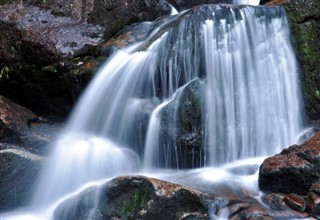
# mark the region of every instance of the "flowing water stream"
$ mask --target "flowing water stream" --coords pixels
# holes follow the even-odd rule
[[[297,67],[295,57],[291,46],[288,25],[284,10],[280,7],[264,7],[221,5],[206,5],[175,15],[169,22],[154,30],[146,41],[119,51],[110,58],[97,74],[82,96],[75,109],[62,136],[57,142],[41,178],[31,206],[37,210],[38,214],[4,215],[4,219],[20,219],[24,217],[36,219],[50,219],[55,206],[66,196],[95,181],[120,175],[140,173],[187,184],[178,178],[178,173],[192,172],[198,176],[198,181],[236,181],[258,191],[256,184],[257,173],[246,176],[247,184],[243,178],[228,172],[228,164],[240,160],[267,156],[277,153],[283,148],[299,142],[299,137],[303,131],[302,114]],[[209,179],[215,176],[223,177],[223,179]],[[180,171],[185,168],[194,169],[190,171]],[[260,159],[254,162],[258,167]]]

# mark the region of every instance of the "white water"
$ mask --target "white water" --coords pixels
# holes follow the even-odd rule
[[[261,0],[233,0],[233,4],[238,4],[253,5],[259,5],[260,1]]]
[[[209,17],[204,20],[185,18],[174,27],[166,31],[145,50],[140,50],[144,43],[119,51],[109,61],[99,72],[82,97],[73,113],[63,137],[57,144],[39,182],[39,186],[34,198],[33,207],[42,210],[55,204],[65,195],[76,191],[88,182],[130,173],[140,172],[139,158],[147,170],[157,177],[187,184],[178,178],[182,171],[169,174],[163,170],[158,175],[155,168],[186,168],[185,164],[181,164],[180,146],[173,140],[167,140],[160,132],[166,132],[171,137],[177,137],[178,111],[181,101],[181,95],[194,81],[199,80],[203,89],[204,104],[201,105],[203,134],[198,162],[192,163],[192,167],[219,165],[245,158],[265,156],[276,153],[281,149],[297,142],[302,129],[301,109],[300,105],[296,62],[291,48],[287,23],[284,13],[281,9],[267,9],[248,7],[241,9],[215,6]],[[199,180],[218,181],[207,178],[214,176],[224,177],[223,181],[236,179],[240,183],[256,190],[256,174],[238,178],[227,171],[229,167],[211,168],[189,171],[198,173]],[[52,208],[48,208],[44,218],[41,213],[28,215],[28,219],[52,218]],[[244,179],[251,180],[247,184]],[[163,124],[169,122],[169,126]]]

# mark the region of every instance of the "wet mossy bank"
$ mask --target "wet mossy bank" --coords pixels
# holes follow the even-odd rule
[[[292,35],[292,39],[296,52],[298,63],[299,63],[302,87],[304,101],[307,115],[312,122],[320,119],[320,43],[319,39],[320,33],[320,11],[319,2],[316,0],[294,0],[284,5],[288,18]]]

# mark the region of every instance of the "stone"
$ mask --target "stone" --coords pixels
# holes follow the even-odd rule
[[[63,0],[49,0],[39,6],[43,7],[47,7],[51,9],[53,14],[72,17],[78,20],[83,20],[96,25],[100,25],[105,27],[104,35],[108,38],[117,33],[122,28],[127,25],[144,21],[151,21],[163,15],[162,8],[159,1],[155,0],[136,1],[132,0]]]
[[[284,150],[279,154],[265,159],[260,167],[258,180],[260,189],[267,192],[272,192],[295,193],[299,195],[306,195],[313,183],[317,182],[320,177],[320,132],[317,132],[311,139],[300,145],[294,145]]]
[[[6,139],[10,136],[15,136],[20,134],[24,134],[29,128],[29,124],[30,124],[32,120],[36,120],[37,116],[31,111],[28,109],[16,104],[10,100],[0,95],[0,141],[2,141]]]
[[[53,140],[55,136],[61,129],[61,125],[57,124],[50,124],[47,120],[43,118],[38,116],[28,109],[15,103],[8,99],[0,95],[0,149],[17,148],[23,148],[31,152],[41,154],[48,154],[49,145]]]
[[[283,195],[282,195],[275,193],[270,193],[262,196],[262,201],[272,209],[277,210],[281,210],[285,209],[285,204],[284,200]]]
[[[89,24],[85,22],[80,22],[74,19],[66,17],[60,17],[52,15],[50,11],[41,9],[37,7],[16,4],[14,5],[6,5],[0,6],[0,21],[2,25],[7,25],[11,30],[5,34],[2,34],[2,44],[6,43],[13,44],[12,47],[15,47],[16,53],[20,53],[27,62],[42,66],[79,56],[87,53],[104,40],[103,35],[104,29],[102,26]],[[20,44],[15,44],[11,39],[11,33],[18,37],[14,40]]]
[[[102,185],[100,189],[96,188],[89,188],[76,197],[68,199],[58,206],[55,212],[54,218],[62,220],[65,219],[80,219],[84,216],[88,216],[88,213],[93,211],[101,214],[101,219],[160,219],[187,219],[187,216],[192,216],[208,218],[208,202],[214,200],[214,197],[184,186],[152,178],[148,178],[143,176],[125,176],[118,177]],[[100,193],[98,205],[94,206],[94,195],[98,190]]]
[[[302,82],[302,90],[306,112],[310,120],[314,121],[320,119],[320,47],[320,43],[317,39],[320,34],[320,11],[319,2],[316,0],[290,0],[284,7],[287,13],[288,20],[291,28],[292,38],[293,43],[296,48],[297,59],[298,61],[301,74],[300,78]]]
[[[320,216],[320,195],[311,191],[311,192],[308,193],[307,200],[307,210],[310,214],[312,216],[319,220]]]
[[[284,197],[284,202],[285,200],[286,205],[295,210],[302,212],[306,210],[306,202],[304,198],[303,197],[293,193],[290,194]]]
[[[43,162],[43,158],[36,155],[22,150],[12,149],[7,149],[5,150],[0,150],[0,207],[1,211],[7,211],[15,209],[15,208],[28,205],[32,196],[33,191],[36,184],[35,180],[39,174],[42,167]]]
[[[167,138],[159,139],[168,143],[160,144],[160,146],[171,146],[171,148],[166,150],[172,151],[171,158],[167,158],[168,163],[164,164],[162,160],[163,156],[159,155],[160,162],[159,166],[168,166],[174,168],[178,167],[183,169],[200,167],[204,165],[203,157],[204,149],[202,149],[203,143],[203,129],[201,121],[202,114],[201,113],[204,100],[202,96],[203,84],[201,80],[197,79],[184,88],[178,96],[162,109],[161,113],[161,120],[163,125],[160,132],[160,138],[162,134]],[[175,122],[172,119],[172,114],[177,114]],[[161,149],[160,152],[164,152]]]

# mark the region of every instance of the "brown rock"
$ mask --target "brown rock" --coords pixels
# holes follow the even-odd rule
[[[78,21],[78,20],[66,17],[60,17],[52,15],[49,10],[43,10],[37,7],[17,4],[7,5],[0,6],[0,23],[5,26],[9,27],[10,31],[6,32],[7,36],[3,34],[2,38],[6,39],[6,41],[2,41],[2,44],[12,44],[15,49],[15,53],[19,53],[27,62],[36,64],[42,66],[56,62],[59,62],[64,59],[69,59],[86,53],[103,41],[103,36],[104,28],[100,26]],[[16,38],[14,43],[12,42],[11,37]],[[5,52],[0,50],[0,57]],[[19,45],[15,43],[19,41]],[[0,45],[0,48],[5,46]]]
[[[285,196],[284,200],[286,204],[287,205],[291,208],[298,211],[302,212],[305,211],[306,207],[306,203],[305,199],[301,196],[292,193],[286,196]]]
[[[209,215],[208,210],[208,205],[214,201],[214,197],[200,192],[191,188],[161,180],[139,176],[125,176],[116,178],[101,186],[100,202],[95,212],[101,214],[101,219],[187,219],[189,217],[196,218],[207,219]],[[93,201],[96,190],[100,189],[90,188],[75,197],[65,201],[55,210],[55,219],[63,220],[64,219],[81,219],[86,216],[88,216],[94,205]],[[87,207],[84,211],[83,207]]]
[[[29,129],[28,125],[32,120],[36,119],[36,115],[34,113],[27,109],[14,103],[10,100],[2,96],[0,96],[0,141],[6,138],[10,135],[17,134],[24,134]]]
[[[266,194],[261,197],[262,201],[272,209],[277,210],[281,210],[285,209],[284,196],[279,194],[273,193],[269,193],[271,194]]]
[[[54,137],[61,128],[61,126],[54,124],[48,124],[46,120],[40,117],[38,117],[32,112],[26,108],[16,104],[10,100],[0,95],[0,149],[17,148],[23,148],[34,153],[46,154],[48,150],[49,143],[53,142]]]
[[[307,201],[308,202],[307,206],[307,210],[310,214],[311,215],[318,219],[320,218],[320,196],[317,194],[313,192],[309,192],[308,194]]]
[[[267,158],[260,167],[259,176],[259,186],[261,190],[271,192],[296,193],[300,195],[306,195],[313,183],[318,181],[320,177],[320,132],[318,132],[308,141],[301,145],[295,145],[283,150],[280,154]]]

